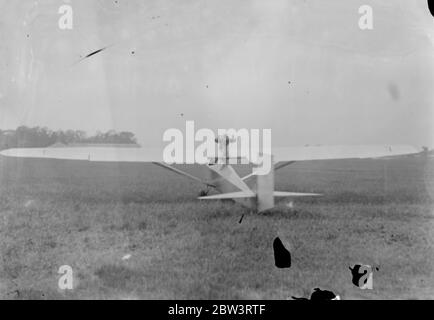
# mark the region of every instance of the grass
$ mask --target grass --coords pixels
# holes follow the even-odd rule
[[[376,160],[331,161],[296,163],[280,171],[276,178],[276,190],[325,193],[324,198],[296,199],[294,209],[289,209],[284,202],[270,212],[253,215],[238,205],[230,202],[208,202],[195,199],[202,186],[156,166],[143,164],[119,164],[11,159],[0,158],[0,298],[5,299],[256,299],[287,299],[291,296],[308,296],[314,287],[332,290],[344,299],[417,299],[434,297],[434,211],[434,159],[412,158]],[[380,265],[380,271],[374,275],[374,290],[360,290],[352,285],[349,266],[357,263]],[[277,269],[274,265],[272,242],[277,235],[291,251],[293,261],[291,269]],[[73,268],[74,289],[66,292],[58,289],[59,267],[66,264]],[[202,168],[189,169],[200,175],[204,173]],[[242,213],[246,215],[241,225],[238,221]],[[132,254],[129,260],[121,260],[127,254]]]

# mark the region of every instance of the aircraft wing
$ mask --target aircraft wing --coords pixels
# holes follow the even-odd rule
[[[377,145],[355,145],[353,146],[313,146],[295,147],[273,148],[272,151],[275,163],[286,161],[300,161],[321,160],[344,159],[355,159],[378,158],[415,154],[421,152],[412,146],[402,145],[389,145],[385,146]]]
[[[107,162],[163,162],[163,154],[160,149],[144,148],[136,148],[132,147],[127,148],[117,147],[67,147],[49,148],[23,148],[9,149],[1,151],[0,154],[4,156],[14,157],[29,158],[77,160],[81,160]]]
[[[81,160],[105,162],[151,162],[164,163],[162,149],[154,148],[131,148],[109,147],[67,147],[49,148],[21,148],[2,150],[0,154],[4,156],[14,157],[31,158],[75,160]],[[421,152],[412,146],[398,145],[383,146],[369,145],[367,146],[313,146],[295,147],[273,148],[274,163],[285,162],[320,160],[345,159],[353,159],[376,158],[415,154]]]

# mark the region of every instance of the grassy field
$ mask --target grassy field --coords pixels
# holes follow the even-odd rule
[[[331,290],[345,299],[407,299],[434,298],[434,159],[410,158],[387,160],[357,160],[296,163],[279,171],[276,177],[276,190],[325,193],[321,198],[296,200],[291,210],[284,201],[273,211],[262,214],[252,214],[238,205],[230,202],[203,202],[195,199],[202,186],[156,166],[139,164],[111,164],[59,161],[11,159],[0,158],[0,299],[156,299],[160,298],[195,299],[288,299],[292,296],[308,296],[314,287]],[[348,267],[357,263],[378,264],[381,268],[374,276],[374,290],[360,290],[353,285]],[[274,265],[272,242],[278,235],[291,250],[293,266],[289,269],[277,269]],[[58,269],[62,264],[73,267],[74,289],[64,292],[58,289]],[[242,223],[237,223],[242,213],[246,214]],[[127,260],[121,260],[127,254],[132,256]],[[203,168],[193,168],[200,173]]]

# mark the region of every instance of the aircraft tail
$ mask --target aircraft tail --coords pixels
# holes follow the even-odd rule
[[[264,174],[260,174],[254,170],[250,176],[256,176],[256,184],[251,188],[243,181],[247,179],[240,178],[231,165],[225,164],[214,164],[208,165],[210,175],[209,179],[211,184],[222,194],[199,197],[199,199],[206,200],[216,200],[231,199],[246,207],[256,210],[258,212],[262,212],[271,209],[275,206],[275,197],[293,197],[316,196],[320,196],[320,194],[312,193],[286,192],[278,191],[274,191],[274,174],[275,170],[272,156],[270,156],[271,167],[268,173]]]
[[[238,191],[240,192],[231,192],[227,193],[219,194],[208,196],[199,197],[198,199],[205,200],[217,200],[232,199],[249,198],[253,198],[257,196],[252,192]]]
[[[257,206],[257,211],[260,212],[270,209],[274,207],[274,166],[272,156],[271,158],[271,168],[267,174],[256,175],[256,184]]]
[[[313,193],[288,192],[280,191],[274,191],[275,182],[274,181],[274,173],[275,171],[273,158],[271,156],[271,170],[267,174],[263,175],[256,175],[257,179],[256,180],[257,211],[260,212],[273,208],[275,205],[275,197],[296,197],[317,196],[321,196],[321,194]]]

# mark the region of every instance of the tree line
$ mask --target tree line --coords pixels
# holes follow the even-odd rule
[[[63,144],[67,145],[72,144],[134,144],[138,143],[134,134],[126,131],[118,132],[114,130],[110,130],[106,132],[102,132],[98,131],[95,135],[88,136],[85,131],[77,130],[60,130],[54,131],[44,127],[33,127],[21,126],[14,130],[0,130],[0,149],[32,147],[47,147],[54,144]]]

